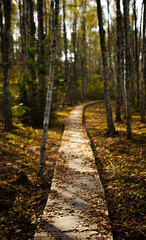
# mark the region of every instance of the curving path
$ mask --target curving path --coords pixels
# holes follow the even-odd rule
[[[56,165],[56,167],[50,193],[48,199],[40,225],[34,237],[35,240],[39,240],[68,239],[68,240],[75,239],[96,239],[103,240],[101,239],[113,240],[111,230],[107,207],[103,188],[99,176],[95,163],[95,159],[91,148],[90,141],[87,135],[86,131],[82,122],[84,109],[86,105],[85,104],[76,107],[71,113],[65,124],[65,128],[60,149],[60,154],[61,156]]]

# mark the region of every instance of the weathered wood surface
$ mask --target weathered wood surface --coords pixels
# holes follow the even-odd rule
[[[84,126],[82,122],[85,104],[76,107],[71,113],[65,124],[65,128],[60,149],[61,158],[57,162],[51,189],[41,222],[41,223],[34,237],[35,240],[46,239],[104,239],[111,240],[113,239],[111,229],[105,197],[104,191],[99,176],[95,163],[95,159],[91,148],[90,141],[88,137]]]

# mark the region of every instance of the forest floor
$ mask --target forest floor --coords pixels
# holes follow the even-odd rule
[[[64,128],[64,120],[69,114],[71,108],[66,108],[68,109],[58,112],[56,116],[57,118],[49,129],[46,151],[46,164],[44,176],[42,179],[37,177],[39,162],[40,146],[41,142],[42,130],[26,126],[14,119],[14,127],[11,132],[7,133],[3,131],[3,127],[1,124],[0,127],[0,182],[0,240],[12,240],[33,239],[35,229],[38,223],[38,218],[43,212],[47,200],[52,178],[54,173],[54,167],[58,158],[59,160],[59,148],[61,143],[61,139]]]
[[[0,218],[1,220],[0,239],[4,240],[33,239],[34,232],[39,221],[38,217],[42,214],[47,199],[56,161],[60,157],[58,150],[61,143],[61,138],[64,127],[64,121],[72,108],[66,110],[58,113],[58,120],[49,130],[48,134],[46,167],[45,174],[43,179],[37,177],[41,137],[42,132],[41,129],[35,129],[31,127],[25,126],[19,122],[15,122],[13,130],[9,133],[4,133],[2,124],[0,127],[0,156],[1,160],[0,167],[0,191],[1,195],[0,202]],[[132,111],[132,119],[133,139],[129,140],[126,139],[126,121],[124,120],[120,123],[115,124],[118,132],[115,136],[109,137],[106,136],[106,119],[103,103],[98,103],[98,105],[94,105],[86,109],[86,127],[91,141],[100,175],[105,191],[114,237],[115,240],[137,240],[144,239],[144,160],[145,156],[144,147],[146,135],[145,125],[140,123],[139,113]]]
[[[112,228],[113,235],[115,240],[144,240],[145,238],[144,231],[145,233],[145,215],[144,203],[145,184],[144,177],[146,152],[146,126],[140,122],[140,117],[138,112],[132,110],[132,125],[133,137],[131,140],[127,140],[126,135],[126,120],[124,119],[119,123],[115,122],[115,126],[118,133],[108,138],[106,134],[107,129],[106,122],[106,117],[103,103],[99,103],[86,108],[86,128],[89,136],[92,142],[92,146],[96,159],[96,163],[105,192],[106,196]],[[115,106],[113,103],[114,118],[115,120]]]

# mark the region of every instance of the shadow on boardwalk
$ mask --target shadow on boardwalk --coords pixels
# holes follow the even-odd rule
[[[80,105],[73,110],[65,124],[65,128],[60,149],[60,154],[61,156],[57,163],[52,184],[51,189],[41,222],[34,237],[35,240],[42,239],[105,239],[109,240],[113,239],[111,232],[111,230],[107,207],[103,188],[95,164],[95,160],[86,131],[82,122],[83,116],[83,112],[85,105]]]

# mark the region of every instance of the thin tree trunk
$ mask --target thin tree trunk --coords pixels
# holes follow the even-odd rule
[[[6,131],[10,131],[12,128],[12,118],[11,101],[9,83],[9,67],[10,63],[9,59],[10,51],[9,53],[10,47],[10,37],[11,19],[11,0],[7,0],[3,1],[3,6],[2,4],[2,1],[0,0],[0,8],[1,8],[0,12],[2,13],[2,5],[3,7],[4,19],[4,27],[2,22],[1,24],[1,40],[2,58],[2,64],[4,80],[4,113],[5,125],[5,129]]]
[[[33,0],[29,0],[29,11],[30,19],[29,23],[30,29],[30,40],[28,56],[29,56],[29,69],[31,77],[32,84],[31,89],[32,87],[32,96],[34,100],[35,104],[36,102],[36,83],[35,85],[36,79],[35,62],[34,44],[35,40],[35,30],[34,13],[34,4]]]
[[[122,27],[123,31],[121,32],[122,36],[121,41],[121,49],[122,53],[121,51],[122,57],[121,56],[122,66],[122,100],[121,100],[123,104],[122,103],[123,107],[124,117],[125,119],[127,114],[127,110],[126,95],[126,78],[125,63],[125,46],[124,27]],[[123,18],[122,21],[123,23]]]
[[[38,72],[39,90],[39,107],[38,112],[40,120],[40,122],[43,121],[43,117],[45,104],[46,86],[46,78],[45,71],[46,73],[45,66],[45,59],[44,42],[43,44],[44,38],[44,21],[43,4],[43,0],[37,0],[37,4],[38,22]]]
[[[22,0],[19,0],[19,15],[20,29],[21,45],[21,61],[25,62],[26,54],[26,38],[25,23],[25,13],[23,12],[25,12],[24,8],[25,10],[25,5],[24,0],[23,1],[23,5],[21,1]]]
[[[146,77],[146,38],[145,34],[146,22],[146,3],[144,3],[144,9],[143,26],[143,41],[142,52],[141,67],[140,88],[141,88],[140,95],[140,108],[141,118],[141,122],[145,123],[145,117],[144,100],[144,80]],[[146,92],[145,93],[146,95]]]
[[[47,5],[46,0],[44,0],[44,10],[45,24],[45,34],[47,37],[48,29],[48,25],[47,12]]]
[[[109,88],[108,79],[108,72],[107,55],[105,39],[105,32],[103,28],[103,24],[102,13],[101,4],[100,0],[96,0],[97,4],[98,21],[99,27],[100,36],[100,40],[102,55],[103,68],[104,86],[104,90],[105,102],[107,117],[107,119],[108,133],[112,133],[115,132],[114,122],[113,121],[111,105],[110,98]]]
[[[43,174],[44,167],[45,163],[46,145],[47,139],[48,130],[50,114],[52,98],[53,89],[54,81],[54,71],[56,55],[56,43],[58,27],[58,22],[59,4],[59,0],[55,0],[55,17],[53,29],[52,49],[51,51],[52,55],[51,54],[50,72],[50,76],[49,85],[46,98],[46,104],[44,116],[43,128],[43,132],[41,144],[40,159],[40,163],[38,176],[42,176]]]
[[[135,108],[135,82],[136,78],[135,74],[136,76],[135,72],[136,68],[135,70],[135,36],[133,28],[134,30],[134,18],[132,15],[132,29],[131,38],[131,42],[130,44],[132,45],[131,58],[130,64],[131,68],[130,68],[131,84],[131,89],[132,87],[131,91],[132,95],[131,93],[132,103]]]
[[[85,21],[86,21],[85,17],[87,2],[88,1],[84,0],[82,1],[83,11],[82,27],[83,34],[82,45],[83,45],[82,52],[82,90],[81,99],[83,102],[86,98],[87,92],[86,94],[87,83],[87,79],[86,64],[86,30]]]
[[[67,68],[69,67],[68,62],[67,52],[68,50],[67,40],[66,25],[66,0],[63,0],[63,25],[64,41],[64,46],[65,62],[65,83],[66,81],[65,96],[63,102],[64,105],[65,103],[69,104],[71,100],[70,97],[70,80],[68,72],[69,69]]]
[[[109,0],[107,0],[108,17],[108,49],[109,63],[110,70],[109,79],[113,81],[112,82],[114,92],[115,92],[115,88],[116,88],[115,82],[114,71],[112,63],[112,57],[111,52],[112,50],[111,37],[110,27],[109,18],[110,13],[109,8]]]
[[[146,3],[144,0],[143,2],[144,8],[144,12],[143,27],[143,46],[144,60],[143,59],[144,63],[144,76],[143,74],[144,78],[144,84],[145,88],[144,91],[145,89],[144,93],[145,91],[144,104],[144,108],[146,111],[146,38],[145,33],[146,35],[145,31],[146,27]]]
[[[74,87],[72,95],[73,95],[73,100],[71,100],[75,103],[77,103],[77,90],[76,92],[77,88],[77,65],[76,67],[77,63],[77,52],[76,47],[77,49],[76,45],[77,47],[77,35],[76,37],[77,33],[76,35],[77,29],[77,11],[76,13],[77,5],[77,1],[75,0],[74,3],[74,14],[73,29],[73,51],[74,55],[73,68],[73,79]]]
[[[51,0],[50,4],[49,15],[49,39],[51,42],[52,36],[52,27],[53,23],[52,25],[54,14],[53,10],[54,12],[54,2],[55,1]],[[51,49],[50,50],[51,52]]]
[[[138,47],[138,40],[137,27],[137,23],[136,8],[136,1],[134,0],[134,12],[135,28],[135,62],[136,78],[137,92],[136,96],[137,94],[137,104],[138,108],[140,104],[140,91],[139,76],[139,62]]]
[[[130,70],[129,57],[130,59],[129,42],[128,36],[129,30],[129,0],[123,0],[124,12],[124,19],[125,35],[125,44],[126,60],[126,95],[127,111],[127,137],[129,140],[132,136],[131,127],[131,119],[130,102],[130,75],[129,77]]]
[[[117,13],[117,96],[116,113],[116,121],[121,121],[121,99],[122,87],[122,83],[121,85],[122,81],[122,48],[121,43],[122,33],[121,35],[122,27],[122,19],[120,7],[120,1],[116,1]]]

